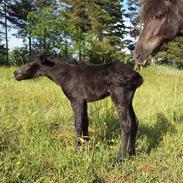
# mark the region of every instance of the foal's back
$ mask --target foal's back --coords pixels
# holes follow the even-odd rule
[[[70,67],[74,67],[70,70],[72,72],[72,76],[73,74],[77,79],[79,81],[83,82],[83,84],[91,83],[95,83],[96,85],[101,84],[111,86],[131,87],[133,87],[133,83],[132,82],[136,80],[142,79],[142,78],[139,73],[138,73],[132,69],[129,65],[122,63],[111,63],[107,64],[98,64],[74,65]]]
[[[83,100],[89,101],[94,101],[99,100],[106,97],[110,95],[110,91],[114,88],[117,87],[136,88],[138,84],[139,80],[142,80],[141,76],[126,64],[122,63],[112,63],[108,64],[83,64],[73,65],[67,64],[65,67],[67,78],[66,82],[64,87],[62,87],[63,90],[66,95],[67,96],[71,98],[79,98]],[[74,88],[71,91],[70,88]]]

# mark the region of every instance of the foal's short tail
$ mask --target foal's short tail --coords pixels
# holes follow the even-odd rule
[[[136,87],[138,87],[143,84],[143,80],[142,76],[138,73],[137,72],[136,83]]]
[[[111,76],[106,79],[109,83],[110,85],[115,86],[122,87],[134,90],[140,86],[143,82],[143,78],[141,76],[138,72],[132,71],[130,69],[130,72],[119,74],[115,74]]]
[[[131,88],[135,89],[141,86],[143,82],[143,78],[142,77],[139,73],[135,72],[135,73],[131,79],[130,86],[129,84],[130,88]]]

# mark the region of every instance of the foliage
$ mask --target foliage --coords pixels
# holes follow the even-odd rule
[[[6,63],[6,49],[4,45],[2,43],[0,46],[0,65],[5,65]]]
[[[182,65],[183,67],[183,50],[182,52],[183,48],[183,37],[177,37],[177,38],[168,44],[167,49],[166,51],[163,51],[159,53],[156,57],[157,60],[165,60],[167,64],[168,63],[172,63],[176,65]]]
[[[142,2],[139,0],[127,0],[127,8],[128,6],[127,10],[126,14],[125,14],[127,18],[129,18],[131,23],[134,27],[138,27],[140,23],[140,15],[139,17],[141,4]]]
[[[33,53],[35,49],[37,52],[42,49],[56,50],[59,55],[63,57],[68,57],[73,56],[83,61],[97,63],[110,62],[117,59],[120,60],[125,60],[125,53],[122,51],[124,47],[124,38],[127,33],[125,24],[124,23],[124,18],[125,12],[123,7],[124,1],[120,0],[111,1],[109,0],[96,1],[82,0],[72,0],[52,1],[48,0],[42,1],[14,0],[7,4],[7,19],[18,28],[19,32],[16,36],[23,38],[25,45],[29,51],[29,55]]]
[[[19,30],[18,34],[16,36],[23,39],[26,43],[28,39],[29,55],[32,53],[32,43],[31,30],[28,31],[30,32],[25,31],[28,24],[28,22],[27,17],[30,12],[35,11],[33,12],[38,12],[40,11],[42,7],[44,7],[48,6],[54,2],[54,1],[49,0],[39,1],[20,0],[19,0],[11,0],[13,1],[8,1],[7,6],[7,20]]]
[[[4,69],[0,67],[0,111],[1,124],[0,133],[0,182],[27,182],[31,183],[35,182],[40,183],[45,182],[80,183],[101,182],[110,183],[133,182],[141,183],[152,182],[182,182],[183,178],[183,140],[183,107],[183,72],[179,70],[156,66],[145,69],[141,73],[144,77],[145,82],[136,93],[134,100],[134,107],[140,122],[137,140],[137,156],[127,160],[121,165],[115,164],[115,159],[120,143],[120,127],[117,114],[114,107],[111,102],[110,98],[89,105],[90,133],[90,141],[88,145],[83,144],[83,148],[76,153],[75,146],[75,135],[73,118],[70,105],[68,101],[63,95],[58,87],[47,79],[39,79],[27,81],[16,82],[12,75],[15,68]]]
[[[64,13],[62,9],[56,9],[58,8],[54,5],[49,5],[51,6],[46,7],[39,12],[33,12],[29,13],[28,17],[28,21],[29,23],[27,27],[27,32],[31,31],[32,37],[34,37],[37,41],[38,39],[39,44],[38,48],[41,49],[41,48],[48,49],[59,48],[67,39],[66,31],[67,32],[71,31],[67,29],[72,29],[72,27],[68,27],[65,23],[63,19],[63,13]]]
[[[6,63],[5,59],[8,60],[8,34],[6,33],[8,29],[8,25],[5,26],[5,6],[6,8],[6,19],[11,26],[18,29],[18,32],[15,36],[23,39],[24,43],[24,47],[28,50],[30,55],[43,49],[51,50],[57,53],[61,57],[75,57],[82,61],[96,63],[112,62],[115,60],[125,61],[128,56],[124,50],[133,50],[141,28],[140,19],[139,20],[141,1],[139,0],[99,0],[92,1],[88,0],[48,0],[40,1],[18,0],[6,1],[0,0],[0,24],[4,30],[0,31],[0,39],[6,40],[5,49],[6,47],[6,52],[0,52],[4,55],[0,63]],[[167,60],[168,64],[170,62],[182,64],[182,38],[176,38],[175,42],[170,43],[167,52],[162,52],[155,58]]]
[[[27,49],[23,48],[14,48],[10,53],[10,64],[13,65],[20,65],[24,64],[27,60],[28,56],[28,53]]]
[[[118,58],[120,59],[124,57],[124,53],[121,52],[123,45],[122,40],[123,36],[124,26],[122,18],[121,9],[121,5],[118,1],[114,1],[104,0],[99,3],[98,1],[94,2],[81,0],[75,1],[70,0],[68,1],[62,1],[62,6],[58,8],[58,5],[51,5],[42,9],[42,11],[29,13],[29,24],[28,29],[31,29],[32,36],[37,39],[38,38],[42,38],[46,44],[46,48],[52,49],[55,48],[59,49],[64,47],[66,52],[63,55],[63,49],[61,55],[68,56],[74,52],[73,56],[77,56],[80,60],[94,62],[109,62],[114,58]]]
[[[116,1],[105,0],[101,1],[93,1],[95,2],[79,0],[79,3],[72,0],[69,0],[69,4],[71,7],[67,9],[67,21],[75,24],[77,32],[83,37],[76,37],[74,40],[79,49],[79,57],[85,57],[85,54],[88,53],[88,60],[93,63],[102,62],[110,62],[113,58],[117,58],[122,59],[119,57],[125,57],[121,50],[123,46],[122,39],[124,35],[124,24],[121,11],[122,5],[118,0]],[[82,50],[82,46],[84,49]]]
[[[126,0],[127,7],[125,13],[124,11],[124,16],[125,16],[127,20],[126,19],[127,25],[127,30],[129,34],[128,38],[125,41],[125,42],[127,46],[130,51],[134,50],[137,39],[140,33],[141,27],[140,20],[140,16],[141,2],[142,4],[141,0]]]
[[[9,52],[8,37],[8,20],[9,16],[8,11],[8,5],[11,4],[11,1],[7,0],[6,1],[4,0],[0,0],[0,26],[4,29],[0,31],[0,42],[3,38],[5,43],[6,52],[2,53],[6,56],[5,58],[7,59],[3,60],[6,62],[3,64],[8,65],[9,65]]]

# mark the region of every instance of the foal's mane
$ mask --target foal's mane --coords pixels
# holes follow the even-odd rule
[[[176,4],[177,0],[142,0],[143,5],[141,15],[141,20],[143,23],[150,18],[158,14],[165,15],[170,11],[168,10],[174,10],[173,6]]]

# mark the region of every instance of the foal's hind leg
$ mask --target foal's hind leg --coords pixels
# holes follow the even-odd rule
[[[130,103],[133,96],[133,92],[127,89],[120,87],[112,89],[111,94],[112,99],[116,106],[118,111],[120,122],[121,130],[122,132],[120,149],[117,157],[117,161],[119,162],[123,161],[123,160],[126,156],[127,152],[127,148],[129,139],[131,132],[131,123],[128,118],[128,112]]]
[[[87,102],[85,101],[83,105],[83,109],[84,113],[83,112],[84,115],[82,117],[82,128],[84,139],[84,140],[88,141],[89,139],[89,135],[88,130],[89,122],[87,110]]]
[[[135,150],[136,137],[138,128],[138,120],[136,116],[132,105],[132,100],[129,106],[128,115],[128,117],[131,123],[131,131],[130,138],[129,149],[128,149],[130,157],[132,155],[135,155],[136,151]]]

